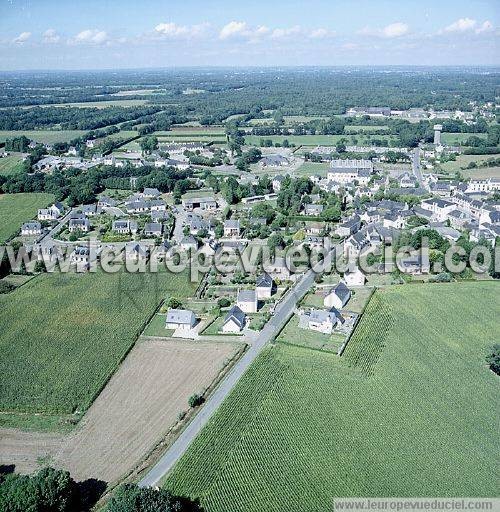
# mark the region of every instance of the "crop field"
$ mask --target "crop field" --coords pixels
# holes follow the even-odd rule
[[[359,145],[367,145],[371,144],[370,136],[366,135],[290,135],[286,136],[276,135],[267,136],[247,135],[245,137],[245,141],[247,145],[259,145],[261,139],[269,139],[274,143],[282,143],[286,138],[289,143],[298,146],[302,145],[307,146],[315,146],[319,145],[328,146],[335,146],[341,140],[347,141],[347,146],[355,143]],[[379,135],[378,138],[388,141],[396,139],[394,136],[386,135]]]
[[[20,228],[23,223],[36,217],[38,208],[46,207],[55,200],[53,194],[39,193],[20,193],[18,194],[0,194],[0,243],[4,242],[14,235]]]
[[[298,510],[317,512],[331,509],[332,498],[342,496],[496,496],[498,491],[496,454],[500,447],[496,418],[499,379],[485,365],[485,358],[498,336],[500,312],[499,284],[493,282],[471,283],[409,285],[379,290],[372,299],[343,356],[282,344],[265,349],[168,477],[164,485],[172,491],[198,498],[207,512],[223,511]]]
[[[89,406],[134,342],[154,308],[162,299],[171,295],[182,298],[191,294],[194,288],[185,274],[173,274],[165,272],[140,274],[123,273],[107,274],[99,272],[83,274],[43,274],[11,293],[0,297],[0,350],[3,355],[0,362],[1,383],[0,388],[0,411],[65,415],[84,412]]]
[[[30,139],[40,143],[48,144],[52,144],[56,142],[67,142],[84,134],[87,131],[79,130],[21,130],[17,131],[7,130],[0,130],[0,143],[13,138],[19,137],[23,135]]]
[[[23,168],[22,157],[18,155],[8,155],[10,156],[0,158],[0,175],[7,176],[13,175],[21,172]]]
[[[441,133],[441,141],[446,144],[453,145],[459,145],[466,141],[469,137],[476,136],[480,138],[486,138],[486,134],[482,133]]]

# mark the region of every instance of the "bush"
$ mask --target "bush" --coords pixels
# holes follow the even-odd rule
[[[195,393],[189,397],[188,402],[189,406],[193,408],[198,406],[202,404],[204,401],[204,399],[202,395],[198,394]]]
[[[169,309],[170,308],[176,309],[181,308],[183,304],[182,303],[180,300],[174,297],[172,297],[167,301],[167,305]]]
[[[231,305],[231,301],[227,298],[225,297],[221,297],[223,298],[218,299],[217,303],[220,308],[228,307]]]
[[[11,283],[9,283],[5,281],[0,281],[0,294],[8,293],[14,289],[16,287]]]
[[[495,374],[500,375],[500,344],[495,344],[492,348],[492,352],[486,359],[487,363],[488,363],[490,368]]]

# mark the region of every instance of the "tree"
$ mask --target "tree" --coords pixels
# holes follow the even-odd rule
[[[134,484],[124,484],[118,488],[109,502],[106,508],[106,512],[201,512],[202,510],[198,503],[185,498],[176,496],[164,489],[140,488]]]
[[[225,297],[221,297],[223,298],[219,298],[217,302],[218,306],[222,308],[227,307],[228,307],[231,305],[231,301],[227,298]]]
[[[284,241],[283,236],[279,233],[273,233],[268,239],[268,247],[272,250],[274,250],[279,247],[280,248],[284,247]]]
[[[490,368],[495,374],[500,375],[500,344],[495,344],[492,348],[492,352],[486,359],[487,363],[488,363]]]
[[[200,405],[204,402],[204,399],[202,395],[198,394],[195,393],[189,397],[188,402],[189,406],[194,408]]]
[[[182,302],[178,299],[174,297],[172,297],[168,300],[167,305],[168,307],[173,309],[177,309],[182,307]]]

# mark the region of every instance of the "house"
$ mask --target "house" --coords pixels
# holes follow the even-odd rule
[[[264,156],[260,161],[260,164],[262,168],[269,167],[283,167],[289,165],[289,160],[285,157],[281,155],[266,155],[268,156]]]
[[[273,177],[272,182],[272,187],[274,192],[278,193],[281,189],[282,184],[285,179],[285,177],[281,175],[277,175]]]
[[[258,303],[256,290],[239,290],[237,297],[237,305],[243,312],[248,313],[257,313],[257,307]]]
[[[137,214],[149,212],[150,208],[150,206],[148,201],[140,200],[133,200],[135,201],[126,202],[126,209],[128,214]]]
[[[274,283],[272,277],[268,273],[264,273],[258,277],[256,281],[256,286],[255,290],[257,295],[258,300],[262,299],[266,299],[271,297],[273,291]]]
[[[363,286],[365,283],[365,276],[357,267],[352,271],[348,271],[344,273],[344,280],[347,286]]]
[[[239,237],[240,235],[240,224],[239,220],[231,219],[224,221],[224,236],[227,237]]]
[[[424,209],[429,211],[433,214],[431,218],[433,220],[439,221],[441,222],[446,220],[450,212],[456,208],[455,204],[449,201],[443,199],[437,198],[433,198],[422,201],[421,206]]]
[[[157,222],[165,220],[169,217],[169,215],[166,210],[152,210],[150,214],[150,215],[152,222]]]
[[[334,307],[338,309],[343,308],[350,298],[351,292],[344,282],[339,282],[324,299],[324,306],[330,308]]]
[[[138,231],[138,226],[136,221],[129,219],[121,219],[114,221],[112,227],[113,231],[119,234],[134,234]]]
[[[70,219],[68,225],[69,232],[72,233],[78,231],[84,232],[88,232],[90,229],[90,222],[84,215],[76,217]]]
[[[209,211],[217,209],[217,204],[216,200],[212,197],[194,197],[192,198],[182,199],[182,205],[186,210],[191,211],[198,208]]]
[[[291,272],[287,265],[285,258],[281,257],[275,257],[274,262],[269,262],[265,264],[265,269],[267,273],[276,279],[285,280],[289,280],[291,276]]]
[[[222,328],[222,332],[229,333],[234,333],[241,332],[245,325],[246,321],[246,316],[244,312],[235,304],[228,312],[224,320]]]
[[[163,227],[162,223],[156,222],[149,222],[151,223],[146,223],[144,229],[144,234],[147,236],[158,236],[158,237],[162,235]]]
[[[76,246],[72,252],[70,256],[70,262],[79,266],[83,266],[87,268],[90,266],[91,258],[91,251],[90,247],[86,246]]]
[[[324,208],[324,206],[319,204],[306,204],[304,207],[304,214],[308,216],[320,216]]]
[[[413,188],[415,185],[415,177],[411,177],[409,173],[403,173],[399,178],[399,183],[401,188]]]
[[[429,262],[424,260],[419,254],[413,254],[402,257],[400,261],[398,262],[400,270],[405,273],[414,274],[425,274],[429,273],[430,269]]]
[[[177,309],[168,309],[165,327],[167,329],[175,329],[188,330],[194,327],[196,323],[196,317],[194,313],[189,310]]]
[[[485,179],[471,179],[467,185],[466,193],[485,192],[490,193],[500,189],[500,179],[495,177]]]
[[[128,242],[125,246],[125,259],[129,261],[142,262],[148,261],[149,256],[149,247],[143,244],[135,242]]]
[[[143,191],[142,195],[144,198],[151,199],[157,198],[161,196],[161,192],[156,188],[149,188],[145,187]]]
[[[42,228],[40,222],[35,221],[31,221],[23,224],[21,230],[21,235],[26,236],[34,236],[41,235],[42,231]]]
[[[307,314],[300,315],[299,323],[299,327],[305,328],[326,334],[331,334],[337,322],[337,315],[333,312],[322,310],[313,309]]]
[[[107,196],[101,196],[98,200],[98,201],[97,205],[100,207],[107,207],[107,208],[116,206],[116,204],[117,204],[115,200]]]
[[[180,245],[183,250],[188,251],[193,251],[197,250],[198,246],[198,243],[196,239],[192,236],[185,236],[181,241]]]
[[[91,204],[87,205],[83,205],[81,209],[82,213],[86,216],[95,216],[100,214],[101,212],[101,208],[96,204]]]
[[[360,229],[361,223],[360,216],[356,215],[350,219],[349,219],[341,224],[339,224],[335,230],[335,233],[340,236],[349,236],[355,234]]]
[[[64,212],[64,206],[60,202],[56,202],[47,209],[38,209],[38,220],[56,220],[62,216]]]

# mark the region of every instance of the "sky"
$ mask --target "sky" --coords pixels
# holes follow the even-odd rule
[[[409,65],[500,65],[500,0],[350,0],[252,0],[243,2],[239,0],[143,0],[139,1],[121,0],[0,0],[0,70],[45,69],[105,69],[195,66],[266,66]]]

